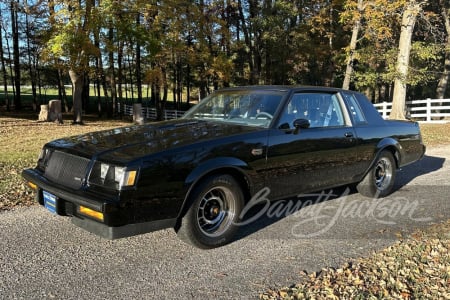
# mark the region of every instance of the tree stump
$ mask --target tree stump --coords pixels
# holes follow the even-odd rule
[[[60,124],[63,124],[61,104],[61,100],[50,100],[49,103],[49,112],[48,121],[53,122]]]
[[[142,104],[140,103],[137,103],[133,104],[133,122],[139,125],[145,124],[144,123],[144,119],[142,111]]]
[[[39,122],[44,122],[48,121],[49,115],[49,106],[47,105],[40,105],[40,111],[38,119]]]

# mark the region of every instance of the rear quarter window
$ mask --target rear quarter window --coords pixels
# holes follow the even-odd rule
[[[346,98],[348,107],[349,113],[351,116],[354,123],[358,125],[365,124],[367,123],[367,120],[363,111],[358,101],[353,94],[348,93],[344,93],[344,97]]]

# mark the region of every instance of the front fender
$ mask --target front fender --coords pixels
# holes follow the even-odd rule
[[[196,168],[192,170],[185,180],[185,186],[186,190],[185,197],[179,217],[182,217],[183,215],[189,207],[189,203],[187,203],[190,194],[192,190],[200,180],[209,174],[222,172],[225,173],[231,173],[237,176],[246,181],[249,186],[251,186],[251,179],[245,171],[251,169],[247,163],[237,158],[233,157],[218,157],[206,161],[199,164]]]
[[[201,178],[206,174],[215,171],[215,170],[229,168],[234,169],[242,173],[246,169],[250,169],[247,163],[237,158],[233,157],[218,157],[206,161],[199,164],[196,168],[192,170],[185,180],[185,186],[190,187],[193,185]]]

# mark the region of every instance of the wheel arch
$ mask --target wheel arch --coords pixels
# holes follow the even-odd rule
[[[243,193],[245,202],[250,199],[252,182],[250,178],[245,172],[245,170],[250,168],[246,163],[241,160],[234,158],[220,158],[211,160],[200,165],[191,172],[187,177],[185,181],[186,191],[183,203],[177,218],[177,227],[179,226],[182,218],[186,213],[193,201],[190,196],[194,190],[206,177],[218,175],[230,175],[237,181]]]
[[[402,159],[402,147],[400,143],[396,140],[393,138],[386,138],[384,139],[383,139],[378,143],[377,148],[376,154],[372,163],[369,169],[374,165],[380,156],[383,151],[387,151],[391,152],[395,160],[397,170],[400,167]]]
[[[367,175],[377,162],[380,156],[383,151],[387,151],[391,152],[393,156],[395,161],[395,165],[396,169],[400,168],[402,156],[401,151],[401,146],[398,141],[392,138],[387,138],[383,139],[376,145],[375,154],[372,161],[371,160],[370,164],[363,174],[361,178],[361,180]]]

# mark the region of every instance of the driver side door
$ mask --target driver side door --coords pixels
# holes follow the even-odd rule
[[[281,114],[275,127],[270,130],[267,157],[267,174],[266,185],[271,191],[271,198],[277,198],[293,196],[303,193],[316,191],[352,182],[352,164],[357,160],[357,153],[356,149],[357,139],[349,117],[346,113],[343,99],[338,93],[316,92],[303,92],[294,94]],[[297,119],[305,119],[309,121],[309,128],[295,128],[293,122]]]

